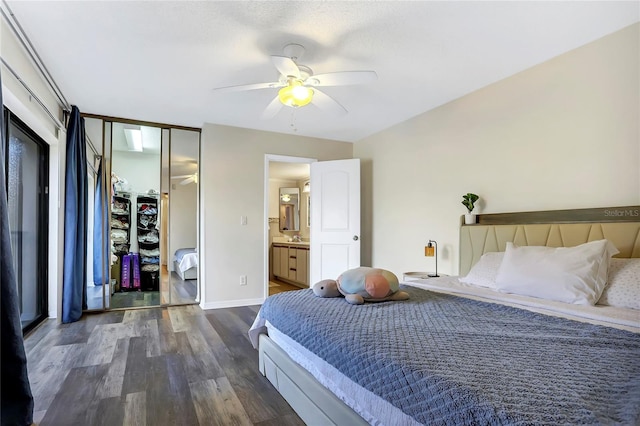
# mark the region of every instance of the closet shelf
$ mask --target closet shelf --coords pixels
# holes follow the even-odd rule
[[[160,259],[160,252],[159,233],[156,228],[158,221],[159,206],[157,197],[145,195],[138,195],[136,202],[137,223],[137,237],[141,262],[141,278],[143,290],[159,291]]]

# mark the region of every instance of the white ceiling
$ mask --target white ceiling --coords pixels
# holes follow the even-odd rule
[[[403,1],[350,2],[266,1],[219,2],[171,1],[162,2],[114,1],[8,1],[9,6],[69,102],[78,106],[82,112],[196,127],[211,123],[354,142],[499,80],[639,21],[640,1],[463,2]],[[305,45],[306,53],[299,62],[311,67],[315,73],[355,70],[376,70],[379,80],[368,85],[328,87],[323,91],[338,101],[350,112],[341,118],[330,115],[312,105],[295,110],[284,107],[274,119],[261,120],[261,113],[276,94],[276,89],[216,94],[212,88],[277,80],[278,74],[268,56],[281,55],[283,46],[292,42]]]

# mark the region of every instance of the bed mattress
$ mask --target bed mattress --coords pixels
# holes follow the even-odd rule
[[[554,316],[631,331],[640,334],[640,310],[626,309],[601,305],[583,305],[571,304],[532,297],[498,292],[491,289],[461,283],[458,278],[449,276],[437,278],[418,280],[402,283],[404,284],[443,293],[452,294],[473,299],[515,307]]]
[[[268,326],[269,333],[270,337],[284,349],[290,356],[295,361],[312,374],[321,383],[331,390],[348,405],[361,415],[366,420],[373,424],[385,424],[394,423],[407,424],[426,423],[443,420],[467,423],[471,421],[496,421],[509,423],[528,422],[540,422],[540,417],[533,418],[522,417],[522,411],[526,412],[527,409],[512,410],[504,409],[506,410],[496,409],[501,405],[494,401],[509,399],[509,395],[486,397],[481,385],[474,383],[463,383],[457,387],[448,387],[448,382],[457,382],[456,377],[465,376],[465,373],[455,369],[447,370],[447,363],[454,363],[459,359],[457,354],[453,356],[445,351],[436,359],[437,362],[433,371],[449,371],[449,373],[442,373],[436,377],[427,378],[426,380],[432,380],[431,386],[445,386],[436,393],[447,395],[451,398],[448,402],[442,400],[429,403],[432,407],[439,407],[433,412],[425,414],[423,413],[416,413],[416,409],[407,409],[405,402],[403,407],[398,407],[397,401],[405,397],[384,398],[384,393],[377,390],[373,387],[359,379],[357,374],[346,374],[342,365],[332,360],[331,356],[327,357],[325,353],[321,357],[315,354],[318,350],[304,341],[300,342],[300,337],[290,331],[286,324],[270,321],[269,325],[260,314],[252,328],[254,334],[258,330],[263,326]],[[629,367],[634,371],[626,371],[632,376],[632,382],[627,382],[621,386],[627,386],[628,397],[631,397],[631,401],[638,401],[640,397],[637,393],[640,386],[640,366],[638,360]],[[633,313],[621,313],[605,309],[613,321],[619,327],[633,329],[634,320],[637,320]],[[478,365],[484,366],[483,360],[486,358],[487,362],[493,362],[497,359],[506,364],[504,370],[515,370],[507,366],[512,355],[505,358],[500,358],[497,353],[492,355],[490,349],[484,348],[476,353]],[[559,413],[555,408],[549,413],[536,413],[537,416],[543,415],[541,418],[548,422],[580,422],[589,420],[589,418],[567,418],[565,414]],[[442,286],[439,291],[444,292],[448,291],[446,287],[452,285],[457,285],[457,279],[448,278],[450,279],[432,280],[426,280],[428,283],[413,283],[417,286]],[[579,341],[583,337],[584,330],[591,330],[590,333],[595,329],[606,334],[611,328],[586,326],[579,329],[583,330],[578,332],[578,344],[579,351],[577,351],[575,346],[569,352],[571,353],[580,352],[584,349]],[[621,332],[627,340],[631,335],[632,347],[625,349],[631,351],[628,355],[632,353],[637,354],[640,349],[639,336],[633,334]],[[585,312],[578,312],[582,320],[590,322],[606,322],[607,313],[602,310],[598,310],[597,318],[590,320]],[[491,377],[491,388],[502,387],[509,394],[509,389],[513,389],[513,383],[519,383],[501,376],[501,383],[506,383],[503,387],[492,382],[496,379]],[[549,342],[562,341],[566,336],[574,333],[567,333],[565,329],[563,332],[555,335],[551,334],[547,335],[547,344],[552,344]],[[632,416],[625,419],[628,419],[639,414],[627,412],[628,407],[618,407],[616,415],[625,416]],[[394,302],[390,304],[397,307],[403,315],[415,315],[415,312],[407,310],[407,306],[401,308],[401,303]],[[415,393],[412,387],[424,385],[424,380],[422,384],[409,384],[408,390],[399,390],[400,394],[407,393],[405,394]],[[567,366],[560,366],[559,371],[552,373],[547,377],[548,381],[555,378],[558,374],[562,374],[562,370],[567,371]],[[444,346],[450,346],[449,343],[460,339],[460,335],[456,334],[446,338],[441,342],[449,342]],[[343,306],[349,308],[353,314],[355,309],[362,309],[359,307],[347,306],[343,300],[336,299],[332,299],[333,302],[338,302]],[[552,307],[552,312],[557,315],[572,317],[576,313],[560,313],[557,308]],[[529,349],[531,346],[530,342],[521,341],[519,345],[513,346],[511,350],[515,350],[518,346]],[[416,350],[414,347],[412,357],[421,359],[421,350],[428,356],[427,352],[422,349]],[[403,371],[402,376],[405,378],[421,373],[418,371]],[[384,365],[376,367],[377,370],[384,370],[385,365],[393,365],[393,360],[385,359]],[[504,318],[504,313],[503,309],[510,309],[501,307],[492,311],[501,313],[496,318]],[[508,325],[509,330],[503,337],[508,338],[514,335],[512,328],[513,324]],[[329,340],[325,340],[319,344],[324,347],[335,346],[334,342],[328,345]],[[503,300],[502,303],[513,304],[518,304],[522,301],[513,301]],[[607,407],[616,405],[615,401],[608,401],[603,405]],[[429,353],[438,353],[437,343],[436,346],[429,349]],[[462,294],[462,290],[472,294],[474,289],[464,289],[463,286],[458,294]],[[464,418],[471,412],[475,413],[476,419]],[[530,310],[544,310],[543,306],[532,306]],[[467,401],[472,407],[456,402],[451,402],[455,400],[460,401]],[[462,328],[462,335],[473,333],[469,330]],[[601,417],[601,413],[596,415],[596,421],[606,421]],[[474,298],[482,298],[482,296],[468,294],[467,297]],[[349,349],[338,344],[339,350],[348,351]],[[409,327],[405,326],[408,334],[414,334]],[[596,359],[600,359],[610,356],[601,354]],[[417,297],[414,290],[411,290],[414,301]],[[311,304],[316,303],[312,300],[307,300],[305,304]],[[508,300],[512,296],[505,295],[500,295]],[[317,330],[313,332],[317,334],[322,334],[322,330]],[[383,378],[379,378],[373,381],[387,381]],[[534,406],[538,407],[540,403],[533,401]],[[523,375],[522,371],[514,373],[517,375]],[[489,377],[493,374],[488,372],[485,374]],[[592,366],[591,369],[597,370],[597,366]],[[507,326],[506,322],[502,322],[502,326]],[[542,393],[548,395],[548,389]],[[474,386],[481,386],[474,391]],[[393,371],[388,371],[387,374],[393,374]],[[451,316],[451,312],[447,312],[446,315]],[[546,384],[542,383],[542,388],[545,388]],[[617,418],[614,416],[608,419],[610,420]],[[552,321],[566,321],[557,319]],[[635,321],[635,325],[638,326],[638,321]],[[514,311],[519,311],[519,309],[511,309]],[[564,359],[562,354],[559,359]],[[488,370],[480,369],[487,372],[492,370]],[[586,371],[592,371],[588,367]],[[519,399],[518,404],[523,403]],[[592,400],[589,404],[595,404]],[[407,405],[412,406],[411,401]],[[324,358],[330,359],[327,362]],[[573,323],[573,321],[567,321],[566,322]],[[638,331],[636,326],[634,331]],[[366,370],[368,376],[370,372]],[[447,374],[452,374],[448,378]],[[424,405],[427,403],[421,403],[420,405]],[[629,324],[624,325],[625,321]],[[325,298],[324,301],[330,301]],[[498,302],[493,300],[492,303]],[[380,343],[378,343],[378,351]],[[413,405],[416,405],[415,400]],[[575,344],[576,340],[572,343]]]
[[[385,400],[354,382],[334,367],[267,322],[266,327],[269,336],[280,348],[284,350],[291,359],[310,373],[324,386],[371,425],[389,425],[393,424],[406,426],[419,425],[419,423]]]
[[[174,261],[177,269],[183,273],[188,270],[192,268],[196,268],[198,265],[198,254],[195,248],[184,248],[176,250],[174,257]]]

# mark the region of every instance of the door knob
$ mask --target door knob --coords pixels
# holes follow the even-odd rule
[[[353,238],[354,241],[358,241],[359,237],[356,235],[354,235]]]

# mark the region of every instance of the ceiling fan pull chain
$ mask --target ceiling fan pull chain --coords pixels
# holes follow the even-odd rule
[[[294,109],[291,113],[291,121],[290,125],[291,129],[293,132],[297,132],[298,129],[297,128],[295,122],[295,111]]]

